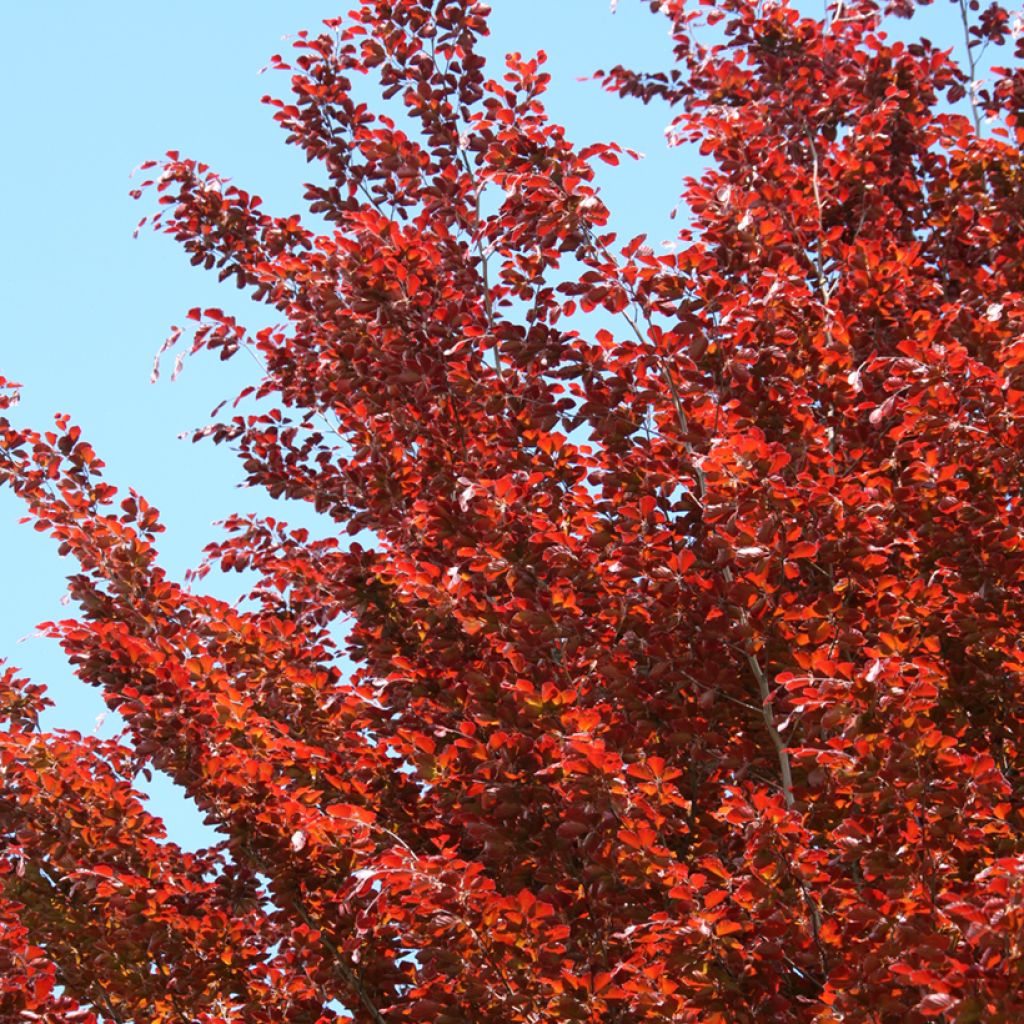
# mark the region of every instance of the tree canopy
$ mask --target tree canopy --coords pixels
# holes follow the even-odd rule
[[[837,0],[818,18],[776,0],[661,0],[653,13],[673,34],[672,67],[600,71],[600,84],[628,100],[665,104],[672,142],[697,144],[708,168],[682,184],[682,220],[674,249],[615,236],[594,168],[634,157],[611,141],[580,147],[544,113],[545,58],[513,54],[494,72],[478,53],[489,11],[472,0],[366,0],[272,60],[292,82],[288,97],[267,99],[288,140],[310,159],[306,216],[266,214],[258,197],[177,152],[156,163],[138,195],[190,258],[267,304],[281,324],[252,331],[221,309],[194,309],[169,344],[259,362],[254,384],[199,435],[236,449],[250,485],[312,505],[323,522],[318,536],[274,518],[232,516],[192,582],[170,580],[157,561],[158,513],[139,495],[105,482],[99,457],[65,416],[43,433],[11,421],[17,386],[0,379],[0,478],[78,567],[69,584],[77,614],[45,627],[126,724],[116,741],[39,728],[45,690],[8,668],[0,676],[0,1021],[531,1024],[1019,1022],[1024,1016],[1024,575],[1024,83],[1022,21],[999,4],[957,0],[968,44],[959,63],[949,41],[900,43],[885,27],[916,12],[915,0]],[[191,854],[171,843],[132,785],[146,769],[166,771],[219,831],[220,844]],[[251,590],[235,604],[202,594],[207,571],[244,571]],[[1001,62],[980,82],[984,50]]]

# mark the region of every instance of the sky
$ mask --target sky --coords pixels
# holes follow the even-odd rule
[[[45,429],[56,411],[70,414],[107,464],[106,477],[119,488],[133,487],[159,508],[166,528],[159,545],[162,564],[177,578],[200,561],[202,547],[218,535],[213,523],[233,511],[258,512],[312,522],[305,507],[287,510],[256,491],[239,489],[240,468],[229,450],[179,439],[179,434],[206,423],[214,406],[252,381],[255,363],[198,358],[187,363],[178,379],[149,383],[154,356],[170,329],[191,306],[219,306],[250,321],[261,315],[233,286],[217,286],[215,275],[194,269],[172,240],[146,231],[133,240],[134,225],[153,208],[129,198],[131,170],[172,148],[201,160],[263,198],[268,212],[302,212],[302,185],[313,172],[275,124],[261,96],[287,90],[286,76],[259,70],[290,44],[281,38],[348,9],[310,0],[141,4],[110,0],[97,4],[52,0],[48,3],[5,5],[0,18],[9,45],[0,72],[6,103],[6,156],[0,163],[0,192],[6,199],[0,287],[0,373],[24,386],[15,421]],[[663,23],[632,1],[612,16],[607,0],[495,0],[489,52],[548,50],[553,81],[549,107],[580,143],[606,138],[614,122],[616,141],[650,154],[648,160],[606,175],[607,201],[629,212],[623,220],[636,234],[654,222],[670,233],[667,215],[678,196],[683,156],[664,147],[665,111],[624,104],[579,78],[621,61],[655,65],[670,48]],[[96,725],[105,708],[98,692],[74,679],[56,643],[35,635],[37,623],[66,617],[74,610],[61,605],[69,564],[57,557],[53,541],[16,522],[24,512],[14,496],[0,490],[0,543],[7,585],[0,589],[0,655],[49,688],[55,707],[44,724],[106,736],[118,731],[116,715]],[[159,776],[147,788],[172,837],[190,848],[214,840],[195,810]],[[211,577],[201,585],[225,598],[238,592],[238,577]]]
[[[183,441],[178,435],[206,423],[213,407],[252,381],[255,363],[198,358],[187,363],[178,381],[149,382],[154,356],[173,325],[193,306],[218,306],[252,323],[259,314],[233,286],[217,286],[215,275],[194,269],[172,240],[145,231],[133,240],[134,225],[152,206],[129,199],[130,171],[171,148],[206,162],[237,185],[262,196],[268,213],[303,212],[302,185],[315,172],[285,139],[260,99],[267,91],[284,96],[288,80],[278,73],[259,74],[271,55],[290,45],[282,37],[341,13],[349,6],[303,0],[228,0],[141,4],[116,1],[49,0],[0,7],[6,50],[0,66],[7,144],[0,168],[6,243],[0,251],[0,374],[25,387],[15,421],[45,429],[56,412],[68,413],[107,464],[107,478],[122,490],[132,486],[160,509],[167,530],[159,542],[162,563],[176,579],[199,562],[203,546],[218,535],[214,523],[232,512],[258,512],[311,524],[310,514],[239,487],[240,469],[229,449]],[[492,0],[490,55],[546,49],[553,78],[547,107],[577,143],[611,139],[646,154],[644,161],[602,171],[602,193],[623,239],[647,230],[655,244],[673,234],[669,218],[684,176],[698,170],[692,153],[665,147],[666,109],[617,100],[581,78],[618,63],[653,68],[664,66],[670,48],[665,24],[637,0],[621,0],[614,15],[607,0]],[[0,588],[0,655],[49,688],[56,705],[45,725],[111,736],[119,727],[114,715],[97,724],[104,707],[98,693],[73,678],[56,644],[34,635],[38,623],[70,614],[61,603],[68,571],[49,539],[16,522],[23,512],[13,496],[0,490],[0,544],[7,586]],[[144,788],[173,839],[193,848],[216,840],[199,815],[165,778],[158,778]],[[928,13],[930,38],[952,46],[960,40],[953,7],[942,3]],[[225,598],[238,593],[238,579],[209,576],[201,586]]]

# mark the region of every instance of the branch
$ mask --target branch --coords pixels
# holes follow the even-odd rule
[[[757,683],[761,704],[761,712],[765,727],[776,754],[786,808],[792,810],[795,805],[791,764],[786,744],[778,728],[771,702],[771,694],[768,679],[748,636],[743,643],[744,657]],[[695,470],[701,507],[706,503],[706,480],[689,439],[688,423],[679,393],[667,365],[657,353],[658,365],[669,389],[682,435],[682,442],[689,461]],[[797,876],[797,881],[806,904],[813,938],[823,972],[827,973],[828,965],[821,937],[821,918],[819,910],[802,880]],[[642,345],[644,340],[635,319],[624,311],[623,313]],[[723,575],[727,583],[732,583],[735,578],[729,565],[723,568]],[[740,622],[745,627],[749,627],[749,616],[745,608],[740,608]]]
[[[323,933],[323,929],[315,924],[300,901],[296,899],[295,908],[300,916],[310,929],[320,933],[322,943],[332,955],[345,981],[356,994],[363,1006],[376,1024],[387,1024],[386,1020],[368,993],[359,976],[352,968],[341,952]]]

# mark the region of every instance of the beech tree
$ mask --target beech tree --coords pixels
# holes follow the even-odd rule
[[[314,506],[324,525],[319,537],[274,518],[231,517],[191,586],[168,578],[157,562],[158,513],[138,494],[115,492],[91,446],[63,416],[45,433],[0,420],[0,477],[78,567],[69,584],[77,615],[45,627],[126,724],[117,741],[39,729],[44,690],[9,669],[0,677],[0,1021],[105,1022],[607,1022],[1017,1022],[1024,1019],[1024,501],[1024,111],[1021,22],[998,3],[958,2],[968,44],[894,41],[884,26],[915,14],[914,0],[840,0],[814,18],[783,2],[664,0],[653,7],[675,42],[672,68],[599,72],[602,86],[627,98],[664,104],[672,141],[698,143],[708,170],[683,184],[683,227],[671,252],[613,234],[594,168],[627,157],[613,142],[579,148],[545,115],[543,57],[512,56],[491,78],[478,51],[488,11],[472,0],[366,0],[272,61],[291,78],[291,96],[267,99],[281,127],[310,160],[307,219],[263,213],[259,199],[192,159],[171,152],[140,190],[155,223],[200,263],[268,305],[281,326],[251,331],[219,309],[192,309],[183,350],[253,354],[262,366],[241,404],[198,433],[238,451],[248,483]],[[132,784],[148,768],[168,772],[224,839],[194,854],[172,844]],[[236,605],[200,593],[208,569],[247,570],[252,590]],[[974,81],[993,53],[1004,58],[985,84]]]

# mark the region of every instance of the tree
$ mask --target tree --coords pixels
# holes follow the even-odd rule
[[[880,26],[915,12],[913,0],[845,0],[817,20],[782,2],[662,0],[677,63],[653,74],[619,67],[598,76],[612,92],[669,105],[675,140],[698,142],[710,168],[684,185],[689,220],[673,253],[616,239],[594,181],[595,161],[618,162],[614,143],[578,148],[545,116],[543,59],[513,55],[495,82],[477,51],[488,12],[469,0],[367,0],[296,43],[289,100],[269,99],[278,121],[315,168],[307,193],[313,226],[262,212],[258,198],[173,152],[139,192],[159,197],[155,222],[200,263],[267,304],[284,325],[252,332],[218,309],[192,310],[191,352],[253,353],[263,368],[242,409],[199,433],[238,449],[249,483],[314,506],[326,524],[320,539],[274,519],[232,518],[202,567],[249,572],[253,590],[235,606],[168,579],[155,560],[158,513],[133,491],[121,501],[91,447],[63,417],[45,434],[0,419],[0,477],[80,568],[69,581],[78,616],[46,627],[127,726],[117,742],[38,730],[44,692],[9,669],[1,679],[0,1020],[184,1022],[786,1022],[1014,1022],[1024,1018],[1024,703],[1024,505],[1020,486],[1024,440],[1024,71],[997,67],[987,88],[972,82],[985,45],[1024,48],[1008,11],[961,0],[970,67],[934,44],[891,41]],[[131,785],[148,768],[167,771],[224,836],[219,846],[190,855],[170,843]]]

